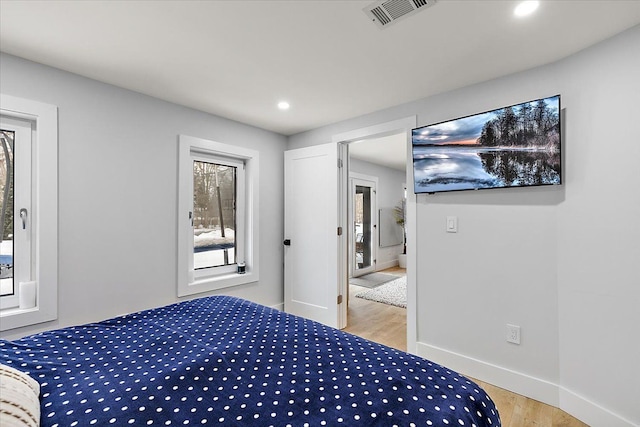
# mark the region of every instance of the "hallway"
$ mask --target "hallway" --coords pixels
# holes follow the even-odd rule
[[[407,309],[354,297],[359,292],[367,288],[349,284],[348,315],[347,327],[344,331],[406,352],[406,310]],[[379,272],[400,276],[406,275],[406,270],[398,267],[393,267]]]

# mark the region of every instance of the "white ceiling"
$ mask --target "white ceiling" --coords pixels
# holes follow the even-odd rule
[[[349,144],[349,156],[368,162],[385,166],[390,168],[405,171],[407,162],[407,136],[403,133],[377,138],[373,138],[361,141],[355,142]]]
[[[514,1],[439,0],[435,5],[381,30],[361,10],[372,1],[266,1],[0,1],[0,50],[12,54],[152,96],[287,135],[304,131],[557,60],[640,23],[640,1],[555,0],[542,2],[536,14],[525,19],[513,17]],[[292,109],[282,112],[276,108],[277,101],[288,99]],[[376,152],[375,146],[384,144],[367,145],[366,151]]]

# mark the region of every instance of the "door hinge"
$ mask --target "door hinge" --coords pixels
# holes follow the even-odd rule
[[[340,236],[342,235],[342,227],[338,227],[337,230],[337,235]]]
[[[342,168],[343,167],[343,163],[342,159],[337,159],[337,166],[338,168]]]
[[[342,303],[343,299],[343,296],[342,295],[338,295],[337,298],[337,303],[338,305]]]

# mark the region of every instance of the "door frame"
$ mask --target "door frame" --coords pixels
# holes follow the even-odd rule
[[[416,197],[412,187],[413,177],[411,146],[411,130],[417,127],[417,116],[414,115],[391,121],[377,124],[332,135],[332,142],[339,144],[341,156],[346,167],[340,169],[338,196],[339,216],[340,225],[343,229],[348,223],[348,195],[350,191],[348,181],[349,162],[348,151],[348,144],[363,139],[381,137],[402,132],[406,132],[407,156],[406,180],[407,184],[406,222],[407,235],[407,352],[415,354],[417,350],[417,288],[416,281],[417,259],[417,244]],[[347,239],[342,239],[338,256],[338,270],[340,275],[339,294],[347,296],[348,278],[348,254]],[[343,303],[339,307],[339,328],[346,328],[347,314],[347,304]]]
[[[377,191],[378,185],[378,177],[363,174],[355,172],[350,172],[349,197],[349,221],[350,227],[348,230],[349,245],[350,273],[350,277],[357,277],[361,275],[377,271],[376,263],[378,248],[378,229],[377,225],[378,221]],[[371,250],[371,255],[372,261],[370,267],[366,268],[356,272],[355,263],[355,235],[351,231],[351,226],[355,221],[355,197],[354,199],[355,186],[363,184],[372,189],[371,199],[371,221],[372,225]]]

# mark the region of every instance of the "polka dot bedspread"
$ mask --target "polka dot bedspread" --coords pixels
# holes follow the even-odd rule
[[[0,362],[28,373],[41,384],[41,414],[43,426],[193,426],[214,425],[237,426],[501,426],[494,402],[479,386],[457,373],[421,358],[339,331],[316,322],[233,297],[213,296],[179,303],[90,324],[44,332],[13,341],[0,340]]]

